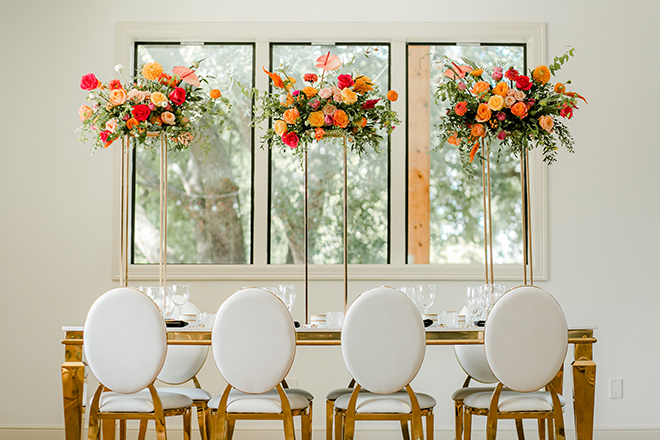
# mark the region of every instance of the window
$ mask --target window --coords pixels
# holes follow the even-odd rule
[[[318,56],[329,51],[346,57],[367,47],[378,48],[367,64],[355,67],[377,79],[381,91],[398,90],[400,98],[393,106],[403,122],[393,133],[382,155],[349,156],[349,279],[354,280],[404,280],[479,279],[483,278],[482,252],[480,172],[470,185],[457,185],[462,172],[449,147],[429,155],[416,150],[414,136],[426,137],[429,150],[437,145],[433,120],[443,109],[432,101],[432,67],[423,81],[410,78],[414,62],[408,51],[438,54],[448,50],[452,57],[466,56],[481,62],[506,58],[508,64],[534,66],[544,61],[544,24],[452,23],[332,23],[296,24],[264,23],[118,23],[119,62],[132,66],[155,58],[166,68],[204,58],[200,72],[216,77],[222,91],[232,101],[231,129],[218,136],[205,166],[199,149],[170,155],[169,259],[168,278],[194,280],[241,279],[288,280],[302,279],[302,169],[295,156],[262,148],[259,141],[265,127],[250,127],[252,103],[241,94],[233,78],[246,86],[267,90],[270,81],[260,70],[286,63],[300,80]],[[329,142],[310,146],[309,162],[311,279],[342,279],[342,148]],[[158,193],[154,186],[158,158],[138,151],[135,165],[134,260],[128,272],[133,279],[157,279]],[[520,280],[518,165],[515,159],[501,158],[493,170],[505,175],[493,200],[497,211],[496,278]],[[546,170],[536,152],[530,155],[535,280],[547,279],[545,191]],[[414,168],[422,158],[426,161],[428,196],[425,206],[415,203],[408,168]],[[427,215],[427,262],[409,249],[418,238],[409,231],[408,223],[417,221]],[[429,102],[424,114],[412,111],[416,98]],[[423,208],[422,215],[408,207]],[[424,85],[424,93],[415,88]]]

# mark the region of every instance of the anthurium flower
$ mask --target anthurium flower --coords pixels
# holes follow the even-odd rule
[[[456,77],[464,78],[466,73],[470,72],[472,69],[471,67],[467,65],[463,65],[459,66],[455,64],[451,63],[454,65],[451,69],[447,69],[444,73],[445,75],[451,79],[456,79]]]
[[[317,58],[315,66],[324,70],[324,71],[335,70],[339,68],[342,64],[342,63],[337,55],[331,55],[329,51],[326,55]]]
[[[172,73],[177,76],[181,78],[184,82],[197,87],[201,86],[200,82],[197,76],[193,70],[189,68],[182,66],[177,66],[172,69]]]

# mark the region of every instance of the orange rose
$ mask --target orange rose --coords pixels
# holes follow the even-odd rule
[[[549,133],[552,133],[554,124],[554,121],[552,117],[548,115],[544,116],[539,117],[539,124],[543,129]]]
[[[396,91],[392,90],[389,90],[387,94],[387,99],[390,101],[394,102],[398,100],[398,94]]]
[[[212,89],[210,92],[210,97],[213,99],[217,99],[221,97],[221,92],[217,89]]]
[[[484,81],[478,81],[473,87],[471,90],[472,94],[478,95],[486,93],[490,88],[490,84]]]
[[[493,89],[493,93],[500,96],[504,97],[506,96],[509,89],[508,83],[504,82],[499,82]]]
[[[488,105],[488,107],[493,111],[497,111],[503,108],[504,106],[504,99],[502,96],[498,95],[494,95],[489,98]]]
[[[481,124],[474,124],[472,127],[471,131],[471,135],[476,138],[480,137],[485,135],[486,132],[484,126]]]
[[[488,105],[489,104],[482,103],[478,105],[476,120],[478,122],[485,122],[487,121],[492,117],[491,110]]]
[[[325,132],[322,128],[315,128],[314,135],[316,140],[320,140],[324,138]]]
[[[175,123],[175,115],[172,113],[168,111],[162,113],[160,117],[163,123],[170,125],[174,125]]]
[[[284,121],[288,124],[295,124],[298,119],[300,116],[299,112],[297,108],[293,108],[285,111],[283,117]]]
[[[167,98],[163,93],[159,92],[154,92],[153,94],[152,92],[150,99],[153,104],[157,106],[162,106],[167,103]]]
[[[281,136],[288,131],[288,126],[286,122],[282,120],[276,120],[274,123],[274,130],[277,134]]]
[[[541,84],[545,84],[550,80],[551,74],[547,66],[543,65],[541,65],[536,67],[532,73],[532,76],[534,80],[540,82]]]
[[[79,110],[79,116],[81,121],[84,121],[91,117],[93,113],[93,110],[89,107],[85,105],[81,105],[80,109]]]
[[[343,89],[342,88],[341,93],[342,101],[347,104],[352,104],[356,102],[357,100],[357,93],[350,89],[350,88],[347,87]]]
[[[127,98],[126,92],[122,89],[114,89],[110,91],[109,98],[110,103],[114,106],[116,106],[121,105],[125,103]]]
[[[139,123],[136,118],[131,118],[126,121],[126,125],[127,129],[131,130],[139,125]]]
[[[159,63],[155,62],[151,62],[144,65],[142,69],[142,75],[148,80],[153,81],[157,81],[160,77],[163,72],[163,68]]]
[[[316,88],[308,86],[302,89],[302,93],[304,93],[307,97],[308,99],[313,97],[317,95],[318,91]]]
[[[319,127],[323,126],[325,119],[325,117],[322,111],[311,112],[308,118],[308,121],[311,127]]]
[[[349,122],[349,119],[347,114],[342,110],[338,110],[334,113],[333,118],[333,125],[337,126],[341,128],[346,128]]]
[[[512,106],[511,109],[512,114],[519,117],[521,119],[525,118],[527,115],[527,106],[522,102],[518,102]]]
[[[362,94],[368,91],[373,90],[373,86],[371,78],[364,76],[360,76],[355,79],[355,81],[353,86],[353,90],[358,93]]]

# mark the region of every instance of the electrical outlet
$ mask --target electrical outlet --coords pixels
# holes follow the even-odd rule
[[[298,378],[291,378],[287,377],[286,380],[287,383],[290,388],[298,388]]]
[[[623,398],[623,378],[610,378],[610,384],[609,395],[610,399],[619,399]]]

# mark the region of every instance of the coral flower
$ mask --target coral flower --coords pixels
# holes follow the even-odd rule
[[[534,80],[539,82],[542,84],[546,84],[550,79],[551,75],[550,71],[547,66],[543,65],[541,65],[536,67],[532,73],[532,76]]]
[[[452,134],[447,140],[448,143],[453,145],[458,146],[460,143],[461,138],[457,138],[457,132],[453,132]]]
[[[287,94],[287,95],[283,97],[283,102],[282,100],[281,105],[288,107],[294,104],[294,99],[292,95],[291,94]]]
[[[308,121],[311,127],[320,127],[324,125],[325,117],[322,111],[311,112],[308,118]]]
[[[316,74],[312,73],[306,73],[305,75],[304,73],[303,79],[305,82],[314,83],[318,81],[318,77]]]
[[[122,105],[126,102],[127,96],[126,92],[122,89],[114,89],[110,91],[109,98],[110,103],[114,106]]]
[[[482,103],[478,105],[476,120],[478,122],[485,122],[489,120],[491,118],[492,114],[488,104]]]
[[[130,130],[131,130],[139,125],[139,123],[137,119],[133,118],[129,118],[126,122],[126,128]]]
[[[170,125],[174,125],[175,123],[175,115],[172,113],[168,111],[162,113],[160,117],[163,123]]]
[[[317,95],[318,91],[316,88],[312,87],[306,87],[302,89],[302,93],[304,93],[307,97],[308,99],[313,97]]]
[[[482,75],[484,71],[483,69],[475,69],[469,72],[471,76],[478,77]]]
[[[289,109],[284,112],[283,117],[284,121],[288,124],[295,124],[296,122],[300,116],[300,114],[297,108],[291,108],[293,109]]]
[[[150,98],[151,102],[152,103],[156,106],[161,106],[167,102],[167,98],[163,93],[159,92],[155,92],[153,93],[152,93]]]
[[[472,125],[471,131],[471,135],[476,138],[484,136],[486,132],[485,127],[481,124],[476,124]]]
[[[500,82],[494,87],[492,92],[497,95],[504,97],[506,96],[509,89],[508,83],[504,82]]]
[[[527,115],[527,106],[522,102],[518,102],[512,106],[511,109],[512,114],[519,117],[520,119],[524,119]]]
[[[544,116],[539,117],[539,124],[543,129],[549,133],[552,133],[554,124],[554,121],[552,117],[548,115]]]
[[[471,162],[473,161],[475,156],[479,149],[479,142],[477,141],[472,148],[469,155],[470,159],[470,163]]]
[[[497,111],[501,110],[504,106],[505,102],[503,97],[499,95],[494,95],[489,98],[488,105],[488,107],[493,111]]]
[[[345,128],[347,127],[349,122],[349,118],[347,114],[342,110],[337,110],[333,116],[332,115],[333,121],[333,125],[337,126],[341,128]]]
[[[462,116],[467,112],[467,102],[463,101],[461,101],[457,103],[454,110],[457,115]]]
[[[325,134],[325,130],[324,130],[321,128],[315,128],[314,133],[315,138],[317,141],[322,140]]]
[[[281,136],[288,131],[288,126],[286,122],[282,120],[276,120],[273,127],[275,132],[279,135]]]
[[[284,88],[284,82],[278,74],[269,72],[263,67],[262,66],[263,71],[270,77],[273,82],[273,85],[278,88]]]
[[[89,107],[85,105],[81,105],[80,109],[79,110],[79,116],[81,121],[84,121],[88,119],[92,116],[93,112],[93,110]]]
[[[387,99],[392,102],[394,102],[398,100],[398,94],[397,92],[393,90],[389,90],[387,93]]]
[[[339,68],[342,64],[342,63],[337,55],[331,55],[329,51],[327,55],[323,55],[316,60],[317,64],[314,66],[322,69],[326,71],[331,70],[335,70]]]
[[[163,72],[163,68],[159,63],[155,62],[149,62],[144,65],[142,69],[142,75],[148,80],[153,81],[157,81],[160,77]]]
[[[470,91],[474,94],[477,95],[482,95],[486,93],[489,90],[490,86],[487,82],[483,81],[478,81],[472,88]]]
[[[363,116],[360,122],[360,126],[363,128],[366,127],[367,123],[367,119],[364,117]]]
[[[356,102],[357,100],[357,93],[352,90],[349,88],[344,88],[341,92],[342,99],[345,104],[352,104]]]
[[[212,89],[210,92],[210,97],[213,99],[217,99],[221,97],[221,92],[217,89]]]
[[[520,73],[516,70],[512,68],[510,68],[505,72],[504,76],[508,79],[512,81],[514,81],[518,78],[519,74]]]
[[[562,94],[566,92],[566,88],[564,84],[560,83],[556,83],[554,87],[554,92],[560,94]]]
[[[369,91],[373,90],[373,86],[371,78],[364,76],[360,76],[355,79],[355,83],[353,87],[353,90],[358,93],[362,94]]]
[[[336,106],[335,106],[331,104],[326,104],[322,109],[323,114],[326,115],[333,115],[337,110]]]

